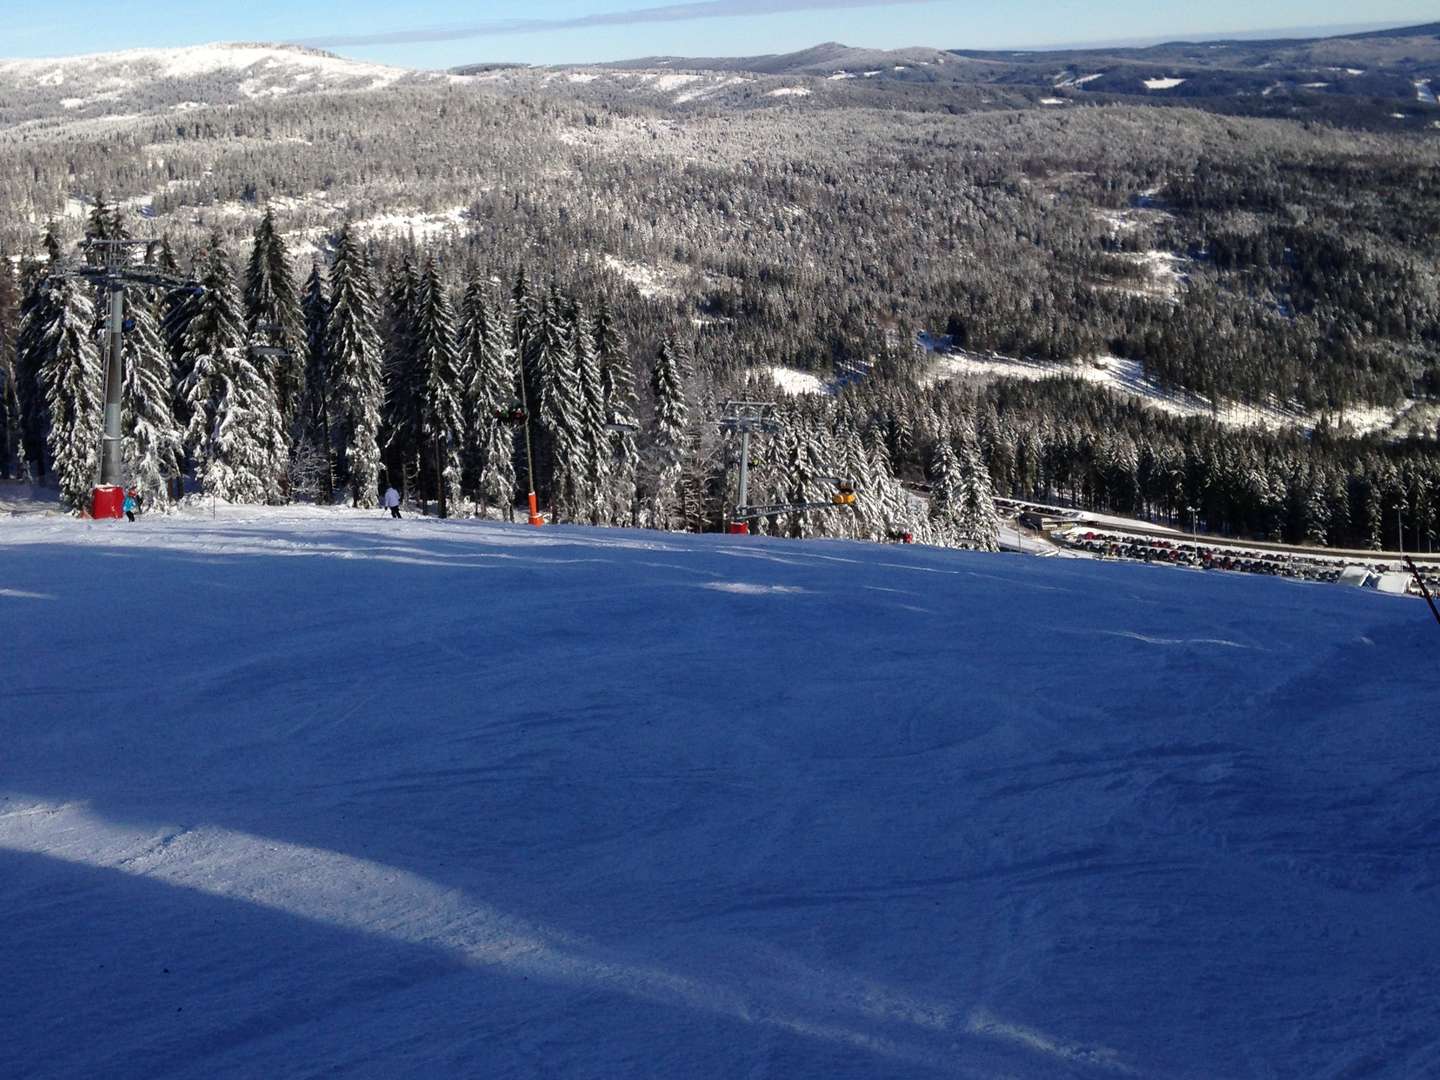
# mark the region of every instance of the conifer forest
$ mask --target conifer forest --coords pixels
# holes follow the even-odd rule
[[[1235,536],[1350,548],[1433,548],[1440,516],[1440,108],[1356,92],[1341,103],[1299,90],[1238,109],[1233,79],[1215,96],[1166,97],[1079,71],[1095,59],[1078,56],[1040,89],[1016,73],[986,82],[955,53],[895,66],[882,80],[864,77],[870,53],[825,67],[645,66],[344,75],[260,93],[227,67],[181,79],[71,71],[63,90],[45,91],[32,70],[0,65],[0,294],[0,474],[56,487],[65,506],[82,511],[99,464],[107,304],[72,268],[95,257],[82,238],[143,240],[127,250],[182,286],[127,289],[122,418],[126,475],[152,507],[195,495],[245,503],[341,500],[371,508],[388,485],[427,513],[521,516],[530,489],[552,521],[698,531],[723,530],[735,506],[741,442],[717,424],[727,399],[778,401],[779,430],[749,443],[750,504],[786,507],[751,523],[765,533],[994,547],[996,495],[1085,508]],[[854,505],[828,507],[838,477],[857,491]],[[271,79],[293,52],[276,46]]]

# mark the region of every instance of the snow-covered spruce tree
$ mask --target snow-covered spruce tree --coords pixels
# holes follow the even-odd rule
[[[180,389],[185,383],[190,373],[187,367],[185,342],[190,323],[199,309],[200,293],[192,287],[178,287],[166,291],[158,307],[160,327],[170,357],[174,394],[174,409],[177,421],[184,429],[191,419],[188,406]],[[155,253],[155,265],[169,273],[180,275],[181,270],[167,235],[162,237],[159,248]],[[194,276],[195,268],[192,260],[190,275]]]
[[[19,415],[19,455],[22,460],[20,475],[30,475],[32,479],[44,479],[47,467],[46,438],[49,422],[44,392],[38,376],[44,359],[44,330],[57,315],[57,299],[46,286],[46,272],[38,263],[26,259],[21,266],[22,296],[15,347],[15,393]]]
[[[573,328],[572,350],[575,356],[580,408],[579,414],[580,440],[583,453],[584,470],[581,500],[583,507],[581,515],[593,525],[600,525],[605,518],[609,484],[610,450],[607,428],[606,404],[598,359],[594,344],[594,325],[583,308],[577,307]]]
[[[458,370],[459,358],[452,308],[433,258],[426,263],[418,285],[414,331],[414,375],[421,455],[432,478],[435,492],[442,483],[449,512],[457,512],[462,498],[460,452],[464,429],[463,390]]]
[[[190,416],[184,437],[204,491],[233,503],[257,503],[278,500],[288,463],[287,437],[272,387],[252,362],[247,349],[241,311],[241,298],[218,235],[205,262],[202,283],[204,290],[185,337],[184,358],[189,375],[181,388]]]
[[[0,248],[0,477],[18,476],[21,457],[19,446],[20,422],[19,401],[16,386],[15,349],[18,331],[20,296],[12,262],[4,250]]]
[[[79,282],[50,280],[48,286],[52,293],[50,320],[40,329],[38,382],[44,395],[49,423],[47,440],[50,462],[59,486],[62,501],[73,513],[84,511],[98,477],[100,446],[103,422],[103,376],[99,353],[93,333],[95,310],[90,287]]]
[[[329,415],[330,397],[329,363],[326,351],[330,302],[324,277],[318,262],[313,263],[301,297],[301,308],[306,344],[306,366],[301,408],[303,438],[321,459],[316,487],[317,497],[327,503],[334,502],[334,453]]]
[[[492,503],[503,507],[513,521],[516,480],[515,459],[515,430],[504,417],[518,401],[514,354],[510,341],[511,330],[498,307],[489,299],[484,281],[477,277],[467,288],[463,302],[461,329],[462,368],[470,374],[466,393],[473,490],[483,512]]]
[[[624,340],[615,326],[608,304],[603,299],[597,308],[594,326],[595,351],[600,367],[601,392],[605,403],[609,446],[608,479],[604,510],[606,520],[611,524],[639,527],[639,511],[637,490],[640,456],[636,438],[638,427],[638,405],[629,355]]]
[[[802,508],[808,503],[821,501],[829,490],[819,478],[823,453],[817,442],[814,427],[795,411],[786,426],[785,439],[785,503],[802,509],[791,510],[786,516],[785,535],[795,539],[804,539],[817,532],[813,511]],[[823,523],[820,527],[823,536]]]
[[[750,497],[755,504],[777,505],[786,502],[788,497],[789,453],[789,438],[783,429],[781,432],[764,436],[759,439],[760,448],[757,454],[755,441],[751,445],[752,462],[751,466]],[[759,534],[777,536],[785,535],[781,514],[776,513],[751,522],[752,529]]]
[[[285,240],[276,230],[272,211],[268,207],[254,233],[254,242],[244,280],[244,320],[248,343],[283,348],[286,354],[267,357],[261,361],[263,372],[273,391],[287,434],[292,434],[297,424],[306,370],[306,336]]]
[[[902,484],[894,475],[884,433],[874,428],[867,436],[869,454],[872,462],[872,472],[876,479],[877,492],[874,500],[882,530],[880,539],[897,539],[907,533],[917,535],[919,522],[914,504]]]
[[[949,436],[942,433],[935,446],[930,475],[930,499],[929,522],[932,542],[942,546],[956,546],[959,529],[960,507],[962,501],[961,486],[961,465]]]
[[[420,279],[408,251],[391,277],[387,288],[383,370],[384,397],[381,434],[382,455],[386,472],[392,482],[400,478],[420,480],[422,470],[429,467],[422,462],[424,436],[421,414],[422,377],[418,370],[417,347],[417,328]]]
[[[979,447],[973,436],[968,433],[962,438],[959,456],[961,466],[956,504],[954,510],[954,527],[956,538],[961,545],[983,551],[997,551],[999,543],[999,519],[994,503],[994,494],[989,471],[981,455]]]
[[[855,505],[840,511],[837,534],[856,539],[876,540],[884,537],[883,511],[880,501],[880,479],[874,474],[873,463],[856,428],[848,420],[838,423],[835,436],[841,477],[854,485],[858,493]]]
[[[483,508],[492,504],[503,507],[509,520],[514,521],[515,494],[518,482],[515,464],[516,432],[508,423],[493,417],[488,424],[482,449],[483,459],[478,482],[478,495]]]
[[[509,406],[508,390],[495,384],[490,354],[498,316],[493,313],[486,282],[477,274],[466,286],[460,304],[458,332],[458,372],[462,383],[465,432],[462,450],[462,486],[466,494],[479,499],[480,477],[483,471],[485,446],[490,426],[498,413]]]
[[[1304,501],[1303,510],[1305,526],[1303,542],[1323,547],[1327,542],[1331,525],[1331,510],[1329,500],[1330,482],[1323,470],[1313,469],[1309,478],[1309,488]]]
[[[676,527],[679,510],[679,491],[685,431],[688,419],[688,410],[683,381],[684,359],[680,347],[674,339],[668,336],[661,341],[652,375],[651,386],[655,409],[651,431],[651,452],[654,470],[650,499],[650,528],[669,529]]]
[[[122,453],[128,478],[152,506],[168,499],[167,479],[180,475],[183,452],[183,433],[174,416],[170,360],[155,314],[155,300],[133,288],[128,295],[127,311],[134,327],[124,336],[124,379],[122,391]]]
[[[586,472],[581,420],[582,406],[570,326],[564,312],[564,300],[553,286],[541,306],[532,343],[535,360],[536,395],[532,402],[537,422],[533,433],[537,435],[535,453],[539,475],[548,479],[549,502],[558,520],[579,520],[581,512],[581,490]]]
[[[102,194],[97,193],[93,206],[86,219],[86,233],[88,238],[99,240],[130,240],[130,234],[124,223],[119,205],[106,203]],[[102,263],[105,257],[103,251],[93,250],[87,255],[87,261],[94,263]]]
[[[341,232],[331,273],[331,299],[325,344],[329,378],[329,417],[335,445],[339,454],[339,471],[349,484],[353,506],[367,508],[377,506],[380,464],[379,435],[382,397],[381,348],[377,326],[377,304],[367,256],[348,225]]]

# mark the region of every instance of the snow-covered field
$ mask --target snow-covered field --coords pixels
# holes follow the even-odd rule
[[[954,349],[934,354],[921,380],[923,386],[954,378],[988,379],[997,377],[1033,380],[1062,377],[1077,378],[1102,386],[1122,396],[1137,398],[1146,406],[1175,416],[1211,418],[1230,427],[1258,427],[1270,430],[1294,427],[1309,431],[1321,420],[1321,413],[1306,413],[1297,405],[1253,405],[1226,401],[1216,405],[1203,395],[1183,390],[1167,391],[1145,375],[1139,360],[1107,356],[1071,365],[1045,363],[1041,361]],[[1414,400],[1407,400],[1398,408],[1374,405],[1356,405],[1329,416],[1332,421],[1358,435],[1393,429],[1402,437],[1406,432],[1412,411],[1415,423],[1423,425],[1425,413]]]
[[[380,518],[379,512],[220,509],[219,516],[148,517],[133,525],[43,517],[0,519],[0,637],[6,647],[0,759],[0,1076],[11,1077],[1013,1077],[1420,1077],[1440,1074],[1440,744],[1434,739],[1440,638],[1423,605],[1355,590],[1120,565],[894,547]]]

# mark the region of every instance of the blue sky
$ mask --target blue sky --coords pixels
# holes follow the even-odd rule
[[[1360,7],[1351,3],[1229,0],[1186,6],[1143,0],[675,0],[493,0],[487,4],[457,0],[359,0],[321,5],[285,0],[247,0],[243,3],[157,3],[145,0],[58,0],[46,5],[0,0],[4,29],[0,36],[0,57],[51,56],[148,46],[173,46],[218,41],[303,41],[359,58],[420,67],[446,67],[476,61],[579,62],[657,54],[734,55],[787,51],[830,40],[866,47],[1018,48],[1077,43],[1156,40],[1279,29],[1389,25],[1435,20],[1435,0],[1373,0]]]

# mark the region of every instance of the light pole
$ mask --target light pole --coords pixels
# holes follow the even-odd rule
[[[1199,557],[1198,538],[1198,517],[1199,507],[1191,505],[1186,508],[1190,514],[1192,519],[1192,536],[1197,558]]]

